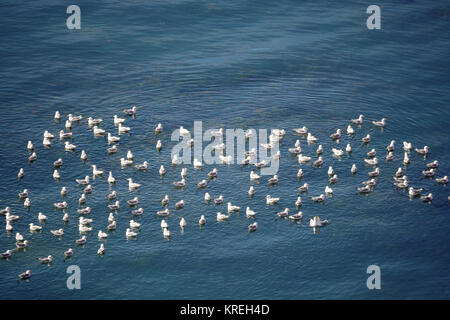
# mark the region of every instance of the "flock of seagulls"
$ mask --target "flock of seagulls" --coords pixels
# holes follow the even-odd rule
[[[78,229],[81,237],[73,241],[75,245],[85,245],[89,239],[85,236],[94,230],[91,226],[93,219],[88,217],[92,209],[85,205],[87,201],[86,194],[92,193],[91,174],[74,181],[84,189],[79,197],[78,222]],[[131,131],[130,127],[125,126],[126,119],[114,115],[113,122],[117,129],[118,137],[99,127],[104,120],[87,117],[87,124],[92,129],[94,136],[106,136],[108,144],[107,153],[112,154],[118,151],[117,145],[120,141],[120,135]],[[367,194],[373,192],[380,174],[379,161],[379,150],[372,148],[364,159],[365,165],[373,168],[368,174],[368,180],[362,181],[361,186],[356,188],[358,193]],[[397,188],[407,190],[410,198],[420,197],[423,202],[432,202],[433,193],[424,193],[424,188],[410,186],[409,181],[402,168],[398,168],[393,177],[393,183]],[[118,199],[117,191],[113,190],[107,196],[109,213],[105,229],[97,232],[98,240],[107,239],[110,231],[116,230],[117,226],[115,215],[120,209],[121,203]],[[317,159],[303,154],[300,140],[296,140],[295,145],[287,151],[296,156],[299,164],[312,163],[314,167],[322,167],[325,163],[323,159],[324,149],[320,143],[316,151]],[[71,131],[72,123],[82,121],[83,115],[68,114],[65,123],[65,131],[60,129],[59,136],[64,143],[64,148],[68,153],[77,150],[78,146],[69,141],[73,135]],[[295,202],[296,213],[290,214],[290,207],[276,213],[277,217],[297,221],[303,220],[303,212],[299,211],[302,205],[302,196],[309,191],[309,184],[305,183],[298,188],[298,196]],[[163,219],[160,224],[163,236],[169,240],[171,236],[167,219],[170,214],[169,204],[170,198],[167,193],[161,201],[162,209],[155,214]],[[328,166],[329,184],[325,186],[324,193],[310,197],[312,202],[326,202],[326,195],[333,195],[334,191],[332,187],[338,183],[339,179],[332,166]],[[427,164],[422,172],[424,177],[434,178],[438,184],[448,184],[448,176],[435,177],[440,162],[436,160]],[[285,129],[272,129],[268,143],[261,144],[261,148],[271,149],[286,136]],[[125,158],[120,158],[121,167],[134,166],[137,171],[145,171],[148,167],[148,161],[135,165],[133,153],[129,149]],[[226,201],[226,213],[216,212],[217,222],[229,221],[233,213],[241,211],[241,207]],[[12,214],[9,206],[0,210],[0,214],[5,216],[6,232],[13,233],[13,222],[19,220],[19,216]],[[317,144],[319,140],[310,133],[307,127],[293,128],[295,134],[305,138],[308,144]],[[29,223],[29,232],[43,232],[43,224],[49,218],[39,211],[36,223]],[[138,238],[141,223],[131,219],[125,233],[126,238]],[[254,164],[254,169],[249,173],[250,182],[261,181],[261,175],[256,171],[269,165],[268,161],[263,160]],[[132,217],[143,216],[144,209],[139,206],[139,196],[126,201],[131,208]],[[218,179],[219,175],[216,167],[204,179],[196,184],[199,189],[206,188],[211,180]],[[27,248],[30,244],[19,231],[15,234],[16,252]],[[346,131],[348,135],[353,136],[355,132],[354,126],[361,126],[364,121],[364,114],[355,119],[351,119]],[[347,144],[344,150],[337,146],[330,149],[333,156],[339,158],[352,152],[351,144]],[[180,173],[180,180],[172,182],[175,189],[186,188],[187,168],[183,167]],[[403,164],[409,166],[412,143],[403,141]],[[70,218],[66,210],[69,204],[65,201],[53,203],[56,209],[63,211],[62,222],[68,222]],[[309,226],[315,229],[328,225],[328,220],[315,216],[309,220]],[[224,195],[214,198],[206,191],[203,200],[208,204],[212,202],[217,206],[224,204]],[[58,181],[61,177],[59,170],[64,164],[63,159],[59,158],[53,162],[53,178]],[[30,191],[25,189],[17,195],[27,209],[31,206]],[[386,148],[386,161],[393,161],[396,141],[392,140]],[[255,148],[246,152],[242,165],[248,166],[257,154]],[[49,149],[55,136],[46,130],[43,135],[43,145]],[[38,158],[32,141],[28,141],[27,148],[30,152],[29,161],[34,162]],[[277,205],[281,198],[267,194],[265,198],[267,206]],[[107,174],[103,170],[92,164],[92,179]],[[141,184],[128,177],[128,187],[131,192],[140,188]],[[247,218],[255,220],[257,213],[247,205],[244,212]],[[329,136],[332,141],[339,141],[344,133],[340,128]],[[427,156],[429,152],[429,146],[413,149],[417,154]],[[54,258],[50,256],[35,258],[42,264],[51,264]],[[64,228],[48,231],[55,237],[64,237]],[[386,127],[386,118],[372,122],[373,126],[381,128]],[[136,115],[137,107],[122,110],[127,117]],[[0,258],[7,259],[12,258],[13,250],[9,249],[0,254]],[[279,184],[279,176],[275,175],[266,180],[269,185]],[[116,180],[109,170],[107,181],[110,186],[115,186]],[[258,222],[254,221],[247,228],[249,233],[258,230]],[[75,251],[69,247],[63,254],[65,259],[72,257]],[[224,132],[222,128],[211,132],[212,137],[221,137]],[[202,169],[203,163],[195,158],[192,166],[196,169]],[[27,271],[18,275],[19,279],[29,279],[32,271]],[[178,224],[182,230],[188,225],[186,219],[182,216]],[[98,255],[105,255],[106,249],[102,242],[97,251]],[[171,160],[173,166],[181,165],[181,160],[175,155]],[[202,214],[197,222],[203,227],[207,221],[206,216]],[[175,203],[175,209],[182,209],[185,204],[184,199]],[[250,185],[248,192],[250,199],[256,194],[254,186]],[[368,134],[361,139],[363,144],[371,143],[371,136]],[[189,130],[181,126],[179,131],[181,136],[190,134]],[[155,134],[159,135],[164,129],[160,122],[155,129]],[[221,143],[214,146],[215,151],[225,150],[225,144]],[[356,175],[358,170],[355,162],[350,169],[351,175]],[[68,193],[68,187],[62,187],[60,193],[63,199]],[[158,171],[161,178],[166,174],[166,170],[162,164]],[[17,175],[18,179],[23,179],[25,175],[24,169],[20,168]],[[80,158],[84,163],[87,159],[87,153],[82,149]],[[278,150],[272,157],[273,162],[282,158]],[[296,174],[299,181],[303,178],[303,170],[301,167]],[[222,163],[230,163],[230,156],[221,156]],[[54,117],[59,123],[62,115],[56,110]],[[162,147],[162,140],[157,140],[156,148],[159,152]],[[245,134],[248,140],[254,133],[250,128]],[[188,142],[189,147],[193,145],[193,140]]]

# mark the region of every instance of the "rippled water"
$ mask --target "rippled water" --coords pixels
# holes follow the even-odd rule
[[[15,253],[11,259],[0,261],[0,299],[175,299],[252,298],[257,299],[450,298],[448,188],[420,175],[425,163],[437,159],[440,163],[438,177],[450,173],[449,150],[450,102],[448,70],[450,7],[447,1],[382,1],[382,31],[369,31],[365,26],[367,2],[281,1],[177,1],[78,1],[82,14],[82,30],[66,29],[66,4],[59,1],[5,2],[1,3],[0,104],[3,112],[0,121],[0,207],[10,206],[21,219],[12,225],[31,242],[28,251]],[[288,133],[281,146],[280,184],[268,189],[265,176],[256,187],[254,199],[248,199],[249,167],[218,165],[219,178],[201,192],[195,186],[214,166],[205,166],[201,172],[188,167],[188,188],[174,191],[171,182],[179,179],[180,168],[170,166],[171,132],[181,125],[192,130],[194,120],[203,120],[203,128],[285,128]],[[97,230],[106,228],[108,212],[105,198],[110,189],[105,178],[95,179],[93,193],[88,198],[94,230],[85,247],[75,248],[74,242],[78,237],[76,208],[82,189],[73,181],[91,173],[90,163],[114,174],[118,182],[115,188],[122,203],[137,195],[145,212],[139,220],[143,225],[137,240],[126,240],[125,233],[131,213],[124,205],[117,216],[118,229],[105,242],[106,256],[97,257]],[[131,135],[123,135],[117,155],[106,156],[106,138],[94,138],[85,121],[73,126],[75,153],[67,153],[57,138],[50,149],[42,147],[42,133],[46,129],[55,134],[65,125],[53,120],[54,111],[104,118],[103,128],[116,134],[111,116],[132,105],[139,106],[137,118],[125,122],[132,127]],[[305,176],[300,183],[295,176],[300,164],[287,151],[298,137],[292,135],[292,128],[306,125],[325,147],[325,168],[316,169],[304,164]],[[427,144],[431,151],[427,160],[413,154],[406,172],[412,185],[433,193],[435,200],[429,206],[417,199],[410,201],[405,193],[393,188],[391,176],[402,163],[401,141],[411,141],[417,148]],[[368,196],[356,195],[356,186],[368,176],[362,160],[369,148],[375,148],[384,160],[385,148],[393,138],[397,141],[396,158],[390,163],[380,161],[381,176],[374,192]],[[331,157],[329,135],[338,128],[345,129],[349,120],[363,113],[368,120],[389,118],[384,132],[365,123],[352,138],[345,136],[339,146],[351,142],[354,152],[340,160]],[[204,191],[256,211],[260,230],[248,235],[245,213],[234,214],[228,223],[215,223],[216,208],[203,202]],[[171,196],[171,205],[184,198],[186,207],[171,214],[169,222],[173,240],[167,242],[162,236],[156,212],[165,193]],[[307,181],[311,186],[308,195],[303,196],[304,221],[296,225],[273,214],[288,206],[293,212],[298,186]],[[62,227],[61,212],[53,210],[52,203],[60,200],[59,189],[67,186],[70,222],[64,226],[65,234],[60,241],[48,231]],[[327,165],[332,165],[339,176],[334,198],[327,198],[324,204],[313,204],[308,197],[320,194],[327,183]],[[137,173],[132,168],[121,169],[119,159],[132,149],[137,163],[149,160],[149,171]],[[366,286],[366,268],[373,263],[381,267],[381,290],[369,291]],[[81,290],[66,289],[66,268],[73,263],[81,267]],[[41,234],[29,234],[28,223],[36,222],[39,210],[50,217]],[[14,247],[14,236],[6,233],[3,218],[0,223],[0,252]],[[315,235],[307,223],[315,214],[332,222]],[[159,121],[164,125],[162,153],[156,153],[154,128]],[[52,179],[52,162],[61,157],[64,161],[59,184]],[[28,187],[33,207],[27,212],[16,195]],[[26,144],[29,139],[34,143],[39,160],[28,165]],[[263,198],[268,193],[282,198],[278,206],[267,209]],[[141,191],[129,193],[126,181],[127,176],[142,184]],[[51,266],[39,265],[35,258],[51,254],[56,258]],[[30,268],[32,275],[30,282],[17,282],[17,274]],[[369,146],[361,146],[360,138],[369,132],[374,140]],[[63,262],[63,251],[74,246],[75,255]],[[305,155],[312,155],[316,148],[302,140]],[[169,171],[162,182],[157,173],[160,163]],[[183,215],[189,223],[182,234],[177,224]],[[209,220],[202,230],[196,223],[202,213]],[[89,158],[84,165],[79,158],[81,149],[85,149]],[[354,161],[360,170],[353,178],[349,170]],[[18,168],[25,168],[25,178],[17,181]]]

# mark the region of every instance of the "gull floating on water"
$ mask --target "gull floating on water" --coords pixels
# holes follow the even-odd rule
[[[382,118],[381,121],[372,121],[372,123],[374,126],[381,127],[385,127],[386,125],[386,118]]]
[[[116,126],[125,122],[125,119],[124,118],[120,118],[116,115],[113,116],[114,121],[114,125]]]
[[[351,119],[351,123],[358,125],[361,125],[363,123],[364,115],[360,114],[358,118],[356,119]]]
[[[310,219],[310,227],[321,227],[326,225],[327,223],[328,225],[328,220],[319,220],[321,219],[317,216],[314,216],[314,218]]]

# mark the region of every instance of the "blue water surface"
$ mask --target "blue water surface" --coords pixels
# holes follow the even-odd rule
[[[0,261],[0,299],[444,299],[450,298],[449,189],[421,176],[427,162],[439,160],[438,177],[450,174],[450,80],[450,5],[448,1],[381,1],[381,30],[367,30],[367,1],[191,1],[187,0],[141,1],[76,1],[81,9],[81,30],[66,29],[66,9],[73,1],[5,1],[0,6],[0,109],[0,208],[10,206],[12,213],[20,216],[12,234],[6,233],[4,219],[0,219],[0,252],[15,248],[14,232],[21,232],[31,244],[26,252],[15,252],[11,259]],[[258,184],[249,182],[249,169],[233,165],[206,165],[200,172],[189,165],[186,190],[173,190],[172,182],[180,179],[180,167],[171,167],[171,133],[181,125],[191,130],[195,120],[203,120],[203,128],[286,128],[287,134],[282,143],[278,185],[268,188],[266,176]],[[99,229],[106,230],[108,212],[106,196],[111,190],[105,178],[96,178],[87,203],[92,209],[93,229],[85,247],[75,247],[78,231],[78,199],[83,191],[74,181],[92,173],[90,163],[114,174],[122,207],[116,217],[118,227],[105,242],[106,256],[97,256]],[[102,128],[117,135],[111,116],[132,105],[138,105],[137,119],[127,118],[126,125],[133,127],[130,135],[122,135],[118,154],[106,156],[107,139],[94,137],[85,120],[89,116],[105,119]],[[435,195],[432,204],[425,204],[394,188],[391,178],[399,166],[403,168],[401,144],[405,139],[417,147],[430,146],[428,159],[411,153],[411,164],[405,169],[411,184]],[[291,129],[306,125],[324,147],[324,168],[301,165],[287,151],[298,138]],[[256,211],[259,229],[249,235],[244,211],[233,214],[228,223],[216,223],[216,212],[225,208],[203,202],[204,191]],[[77,151],[69,154],[57,137],[49,150],[41,144],[44,129],[57,135],[69,113],[81,114],[86,118],[72,128]],[[371,169],[363,164],[364,155],[373,147],[379,152],[381,175],[374,192],[367,196],[357,195],[356,188]],[[164,240],[156,212],[165,193],[170,195],[171,205],[184,198],[186,207],[172,213],[168,221],[172,235],[171,241]],[[137,195],[144,210],[141,231],[136,240],[127,240],[124,233],[132,216],[125,202]],[[277,218],[275,213],[289,206],[293,214],[299,185],[309,182],[310,192],[302,196],[304,219],[300,224]],[[362,113],[368,121],[351,137],[344,135],[339,144],[331,142],[328,135]],[[323,193],[330,164],[339,176],[334,195],[322,204],[313,204],[309,197]],[[128,150],[133,150],[136,164],[149,160],[148,172],[137,172],[132,168],[121,169],[119,160]],[[61,201],[60,187],[67,186],[70,222],[63,226],[62,213],[53,209],[53,202]],[[367,290],[367,266],[375,264],[381,268],[381,290]],[[68,265],[78,265],[81,270],[81,290],[68,290],[66,285]],[[50,217],[41,233],[29,234],[28,223],[37,223],[38,211]],[[220,176],[204,190],[197,190],[196,185],[215,166]],[[307,225],[314,215],[330,219],[330,224],[316,233]],[[344,147],[350,142],[354,152],[339,160],[330,155],[331,146]],[[52,162],[61,157],[64,162],[59,183],[52,179]],[[385,163],[385,148],[393,138],[397,141],[394,161]],[[32,206],[28,212],[16,195],[24,189],[29,189]],[[27,140],[33,141],[38,160],[28,164]],[[267,193],[282,198],[278,206],[266,207],[264,200]],[[140,191],[129,192],[126,180],[129,176],[143,185]],[[384,131],[373,127],[369,121],[386,117],[388,124]],[[40,265],[36,258],[51,254],[56,259],[51,266]],[[301,139],[305,155],[315,155],[316,145],[308,145]],[[18,281],[17,274],[31,269],[31,281]],[[54,238],[49,231],[64,227],[63,239]],[[363,147],[360,139],[370,132],[373,142]],[[74,256],[64,262],[63,252],[73,246]],[[160,121],[165,131],[157,138],[153,130]],[[157,172],[162,163],[168,170],[162,181]],[[257,194],[250,200],[246,191],[253,183]],[[183,215],[188,225],[181,233],[178,223]],[[165,148],[158,154],[154,145],[160,138]],[[78,158],[83,148],[89,157],[85,164]],[[203,213],[208,221],[200,230],[198,220]],[[360,168],[354,177],[349,172],[353,162]],[[54,111],[60,110],[63,121],[54,122]],[[305,177],[298,182],[296,172],[302,166]],[[22,166],[26,176],[19,181],[16,174]]]

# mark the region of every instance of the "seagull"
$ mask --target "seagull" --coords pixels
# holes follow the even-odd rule
[[[100,128],[99,129],[97,125],[93,127],[93,132],[95,136],[103,135],[105,134],[105,130]]]
[[[116,126],[125,122],[125,119],[124,118],[120,118],[116,115],[113,116],[114,120],[114,125]]]
[[[31,151],[34,149],[33,143],[30,141],[28,141],[27,148],[30,152]]]
[[[334,133],[330,135],[330,137],[332,140],[336,140],[341,138],[341,129],[336,129],[338,130]]]
[[[422,171],[422,174],[426,177],[434,177],[435,173],[435,169],[432,168],[432,169]]]
[[[133,160],[126,159],[124,158],[120,158],[121,166],[122,167],[128,166],[132,164],[133,162]]]
[[[298,192],[301,193],[307,192],[309,187],[309,184],[308,183],[304,183],[303,185],[298,188]]]
[[[87,185],[83,191],[83,192],[87,194],[87,193],[91,193],[92,191],[92,186],[91,185]]]
[[[251,207],[246,207],[246,217],[249,218],[254,218],[256,214],[257,213],[249,208]]]
[[[367,134],[366,136],[362,138],[362,142],[365,143],[369,143],[371,141],[371,137],[370,134]]]
[[[217,221],[226,221],[230,216],[231,215],[226,215],[219,212],[217,212],[216,217],[217,217]]]
[[[50,147],[51,145],[51,140],[47,138],[44,138],[42,143],[44,143],[42,144],[46,147]]]
[[[298,159],[298,163],[302,164],[301,163],[309,162],[311,159],[311,157],[302,155],[303,154],[299,154],[297,157]]]
[[[59,134],[61,140],[66,139],[68,139],[72,137],[72,132],[64,132],[62,129],[61,131],[60,129]],[[44,138],[44,140],[45,142],[45,139],[49,139],[48,138]]]
[[[165,238],[169,239],[171,235],[170,231],[166,228],[163,228],[163,234],[164,238]]]
[[[35,225],[32,223],[30,223],[29,226],[30,232],[32,232],[41,231],[42,229],[42,227],[37,225]]]
[[[175,204],[175,208],[178,209],[183,208],[184,206],[184,200],[181,200]]]
[[[68,222],[69,220],[69,215],[66,213],[65,213],[62,220],[64,221],[62,222]]]
[[[424,202],[431,202],[433,198],[433,197],[432,193],[427,194],[429,195],[421,196],[421,200]]]
[[[256,231],[258,227],[258,223],[256,222],[253,223],[248,226],[249,233],[250,232]]]
[[[187,174],[187,168],[182,168],[181,173],[180,171],[181,178],[186,178]]]
[[[352,126],[350,125],[348,125],[347,130],[347,134],[352,135],[354,134],[354,130]]]
[[[29,208],[31,205],[31,200],[27,197],[24,202],[24,207]]]
[[[41,258],[37,258],[41,264],[48,264],[52,263],[53,259],[54,258],[50,255],[47,257]]]
[[[95,119],[91,117],[88,117],[88,125],[91,127],[97,125],[98,125],[103,122],[103,119],[97,118],[99,119]]]
[[[308,143],[312,143],[317,142],[318,139],[315,136],[311,135],[312,134],[308,132],[307,137],[307,141]]]
[[[172,184],[176,187],[174,188],[184,188],[186,184],[186,182],[184,178],[183,178],[179,181],[172,182],[174,183]]]
[[[63,236],[64,234],[64,232],[62,228],[61,228],[57,230],[51,230],[50,232],[55,236]]]
[[[78,201],[81,206],[83,204],[86,203],[86,195],[83,193],[79,199],[79,201]]]
[[[187,135],[191,135],[190,134],[189,130],[186,129],[182,126],[180,126],[179,130],[179,134],[183,136]]]
[[[300,179],[303,177],[303,170],[300,168],[297,173],[297,178]]]
[[[393,151],[394,151],[395,147],[395,140],[392,140],[388,146],[387,145],[386,150],[390,152]]]
[[[169,204],[169,196],[166,194],[164,198],[162,199],[161,203],[163,207]]]
[[[8,207],[3,208],[5,209],[0,209],[0,215],[5,215],[5,214],[10,212],[10,207],[6,206]]]
[[[287,217],[289,213],[289,208],[286,208],[282,211],[277,213],[277,216],[280,217]]]
[[[329,166],[328,170],[328,174],[330,177],[334,175],[334,170],[332,166]]]
[[[83,225],[80,224],[79,227],[79,232],[80,234],[83,233],[91,232],[92,231],[92,227],[87,226]]]
[[[108,236],[108,234],[100,230],[98,232],[98,238],[101,239],[106,239]]]
[[[347,144],[346,147],[345,151],[348,153],[351,153],[352,151],[351,145],[349,144]]]
[[[325,198],[324,194],[319,195],[321,196],[316,196],[311,198],[313,202],[322,202],[326,199]]]
[[[436,182],[439,184],[447,184],[448,182],[448,176],[444,176],[443,178],[436,178]]]
[[[86,218],[82,217],[79,217],[79,225],[81,225],[85,226],[90,225],[93,221],[93,219]]]
[[[207,186],[207,180],[204,179],[197,184],[198,188],[203,188]]]
[[[289,217],[290,220],[295,220],[293,221],[300,220],[301,220],[303,216],[303,212],[301,211],[299,211],[299,212],[290,216]]]
[[[60,179],[60,174],[58,170],[56,168],[53,173],[53,178],[57,180]]]
[[[161,165],[159,171],[159,173],[161,177],[165,175],[166,171],[163,165]]]
[[[108,154],[113,154],[117,152],[118,150],[117,146],[115,145],[113,145],[113,146],[107,149]]]
[[[28,240],[24,240],[26,241],[20,242],[21,241],[16,242],[16,248],[20,249],[24,249],[28,247]]]
[[[114,189],[110,194],[109,193],[107,197],[108,199],[109,200],[113,200],[117,198],[117,193]]]
[[[403,172],[402,168],[400,166],[396,172],[395,177],[402,177],[404,175]]]
[[[20,199],[23,199],[28,197],[29,193],[28,194],[28,189],[24,189],[23,192],[19,193],[18,196]]]
[[[127,201],[128,205],[130,206],[134,206],[138,204],[139,202],[139,201],[138,197],[134,197],[133,199]]]
[[[168,208],[165,209],[160,211],[157,211],[157,215],[160,216],[167,216],[171,213],[170,212]]]
[[[424,146],[424,148],[422,149],[415,148],[415,150],[418,154],[423,155],[427,155],[429,151],[429,147],[428,146]]]
[[[334,193],[333,189],[328,186],[326,186],[325,189],[325,193],[329,195],[332,195]]]
[[[134,229],[138,229],[141,225],[140,223],[133,221],[135,220],[130,220],[129,224],[130,226],[130,228]]]
[[[266,205],[273,205],[278,203],[280,199],[281,198],[273,198],[269,195],[266,195]]]
[[[6,221],[9,222],[15,221],[19,219],[20,217],[17,215],[11,215],[8,211],[5,216]]]
[[[202,226],[206,223],[206,219],[204,215],[201,215],[200,219],[199,220],[199,225]]]
[[[159,152],[162,148],[162,144],[161,140],[158,140],[156,146],[157,151]]]
[[[87,240],[86,236],[84,235],[79,239],[75,240],[76,244],[78,245],[82,245],[86,244]]]
[[[211,197],[207,191],[204,196],[204,198],[205,202],[209,203],[211,201]]]
[[[302,148],[300,147],[297,147],[293,148],[289,148],[288,151],[293,154],[301,154],[302,150]]]
[[[371,166],[376,166],[378,163],[378,158],[374,157],[376,158],[370,159],[364,159],[365,163]]]
[[[24,238],[18,231],[15,236],[15,240],[18,242],[20,242],[24,241]]]
[[[296,128],[292,129],[296,132],[295,133],[303,135],[308,133],[308,128],[305,126],[304,126],[300,128]]]
[[[368,157],[375,157],[376,155],[376,151],[375,149],[371,149],[367,154]]]
[[[64,252],[65,257],[68,258],[72,256],[73,256],[73,250],[74,249],[70,248],[68,250]]]
[[[141,185],[142,184],[136,183],[134,183],[132,179],[133,178],[127,178],[127,179],[129,183],[129,189],[131,190],[138,189]]]
[[[227,205],[227,209],[228,213],[235,212],[239,211],[240,209],[240,207],[238,206],[232,205],[231,202],[228,202]]]
[[[177,155],[174,155],[172,159],[172,165],[178,165],[182,163],[182,160],[179,159]]]
[[[439,164],[440,163],[436,160],[432,162],[427,164],[426,167],[429,168],[434,168],[434,169],[438,168]]]
[[[319,155],[323,153],[323,146],[320,144],[317,149],[316,152],[317,155]]]
[[[85,178],[83,179],[76,179],[76,182],[81,185],[88,185],[90,181],[90,177],[89,176],[85,176]]]
[[[76,149],[76,145],[72,144],[71,145],[69,141],[66,141],[65,144],[65,150],[68,151],[74,151]]]
[[[405,152],[404,155],[403,163],[406,165],[408,165],[410,163],[410,159],[407,152]]]
[[[314,164],[315,167],[320,167],[323,163],[323,161],[322,156],[319,156],[318,160],[315,161]]]
[[[373,171],[368,173],[369,178],[370,177],[374,177],[379,176],[380,172],[379,168],[377,168]]]
[[[358,118],[357,119],[353,119],[349,120],[352,121],[350,122],[357,125],[361,125],[363,122],[364,115],[360,114]]]
[[[220,197],[214,199],[214,202],[216,205],[224,203],[223,202],[223,195],[218,196]]]
[[[74,116],[71,114],[70,114],[67,116],[69,121],[72,122],[76,122],[80,121],[83,117],[82,115]]]
[[[56,120],[60,120],[61,116],[59,112],[60,111],[56,111],[54,115],[54,119]]]
[[[128,228],[126,230],[126,237],[129,238],[136,237],[138,234],[135,232],[134,232],[130,230],[132,229]]]
[[[372,178],[372,179],[365,181],[362,182],[363,185],[364,183],[364,185],[372,187],[376,185],[377,181],[376,183],[376,179]]]
[[[135,167],[138,171],[140,170],[144,171],[147,170],[148,166],[148,162],[146,161],[145,161],[141,164],[135,165]]]
[[[105,251],[104,245],[105,244],[101,243],[99,249],[97,250],[97,254],[100,255],[104,255]]]
[[[33,152],[28,159],[30,163],[31,162],[32,162],[36,160],[37,158],[37,156],[35,152]]]
[[[394,154],[391,150],[387,155],[386,157],[386,161],[392,161],[394,158]]]
[[[47,216],[46,216],[41,212],[39,212],[38,216],[38,220],[41,221],[45,221],[47,220]]]
[[[94,176],[102,176],[104,172],[105,171],[97,169],[97,167],[94,163],[92,166],[91,164],[93,175]]]
[[[381,121],[372,121],[372,123],[374,126],[381,127],[385,127],[386,125],[386,118],[382,118]]]
[[[30,270],[26,270],[26,272],[20,274],[17,276],[21,279],[29,279],[31,277],[31,273]]]
[[[18,178],[21,179],[24,177],[24,172],[23,168],[20,168],[18,175]]]
[[[163,127],[161,123],[158,123],[157,127],[155,129],[155,134],[159,134],[163,131]]]
[[[300,208],[302,205],[302,201],[300,196],[299,195],[295,203],[296,208]]]
[[[116,221],[113,221],[109,223],[107,227],[108,232],[109,231],[116,230]]]
[[[164,218],[161,222],[160,226],[164,229],[164,228],[168,228],[168,225],[165,219]]]
[[[118,125],[118,133],[120,134],[129,132],[132,129],[129,127],[123,126],[120,122]]]
[[[217,169],[218,168],[214,168],[213,170],[208,173],[208,177],[211,178],[216,178],[218,174]]]
[[[408,152],[411,151],[412,147],[412,143],[409,143],[405,141],[403,141],[403,147],[404,151]]]
[[[422,191],[423,191],[423,188],[415,189],[413,187],[409,187],[409,192],[408,192],[410,197],[412,198],[415,197],[420,196]]]
[[[0,257],[4,259],[11,257],[12,253],[12,251],[10,250],[5,251],[7,252],[0,253]]]
[[[59,159],[53,162],[53,166],[56,168],[58,168],[62,166],[63,164],[63,162],[61,158],[59,158]]]
[[[109,184],[113,184],[117,181],[116,180],[113,176],[111,171],[110,170],[109,175],[107,180]]]
[[[185,217],[182,217],[179,224],[181,225],[179,226],[183,229],[185,228],[187,224],[185,219],[183,218]]]
[[[109,144],[113,143],[118,142],[120,141],[120,137],[114,136],[110,134],[112,133],[108,133],[107,140],[108,138],[108,144]]]
[[[79,209],[78,208],[77,213],[82,214],[89,214],[91,212],[91,208],[90,207],[86,207],[84,208]]]
[[[138,107],[134,106],[130,109],[123,109],[123,113],[125,113],[127,115],[134,115],[136,114],[136,110],[137,108]]]
[[[371,187],[367,185],[365,185],[362,187],[357,188],[357,189],[359,192],[360,193],[368,193],[372,191]]]
[[[111,210],[118,210],[120,207],[120,201],[117,201],[113,204],[108,205],[108,208]]]
[[[279,178],[278,180],[278,175],[274,175],[273,177],[268,179],[268,183],[271,185],[276,184],[278,184]]]
[[[317,216],[314,216],[314,218],[310,219],[310,227],[321,227],[326,225],[327,223],[328,225],[328,220],[319,220],[321,219]]]
[[[337,157],[339,157],[343,156],[344,153],[345,152],[341,149],[332,148],[333,155]]]
[[[65,124],[65,128],[69,130],[72,128],[72,122],[70,120],[66,120]]]
[[[261,177],[257,174],[252,170],[250,173],[250,180],[257,180]]]

